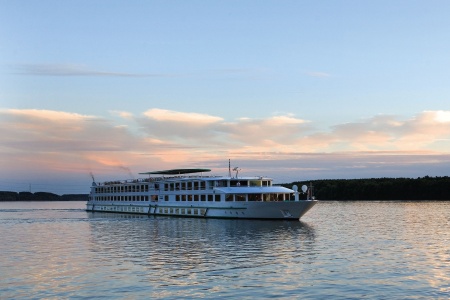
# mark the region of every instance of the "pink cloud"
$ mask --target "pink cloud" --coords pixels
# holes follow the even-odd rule
[[[90,171],[105,176],[129,175],[124,174],[124,167],[136,173],[152,169],[195,166],[216,166],[222,168],[221,163],[229,158],[239,161],[241,167],[248,165],[247,170],[258,171],[260,167],[250,167],[255,162],[262,167],[268,167],[277,172],[294,176],[303,172],[310,174],[336,174],[340,168],[362,174],[372,169],[383,171],[387,174],[393,170],[408,170],[409,166],[437,168],[447,165],[450,152],[450,111],[426,111],[407,119],[396,116],[379,115],[374,117],[331,127],[327,130],[316,130],[315,123],[290,115],[282,115],[259,119],[241,118],[228,122],[221,117],[156,109],[150,109],[142,117],[118,113],[127,119],[127,126],[117,125],[118,120],[95,116],[47,110],[36,110],[2,109],[0,113],[0,125],[2,129],[2,143],[0,150],[1,176],[6,178],[10,174],[52,174],[86,173]]]

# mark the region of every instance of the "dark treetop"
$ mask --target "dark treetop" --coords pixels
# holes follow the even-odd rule
[[[442,177],[432,177],[426,176],[417,178],[381,178],[359,179],[339,179],[323,180],[301,181],[290,184],[283,184],[283,186],[290,187],[294,184],[299,186],[312,184],[314,187],[314,194],[317,200],[450,200],[450,177],[446,176]],[[306,198],[305,193],[301,197]]]

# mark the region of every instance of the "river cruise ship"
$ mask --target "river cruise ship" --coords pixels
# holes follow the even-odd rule
[[[238,171],[235,167],[236,176],[221,176],[209,176],[203,174],[212,171],[208,169],[177,169],[139,173],[149,178],[96,183],[93,179],[86,211],[99,212],[126,213],[151,215],[214,218],[270,219],[297,220],[318,202],[312,195],[312,187],[303,186],[300,192],[295,185],[290,189],[272,184],[272,179],[265,177],[238,177]],[[306,200],[299,199],[301,193],[307,194]]]

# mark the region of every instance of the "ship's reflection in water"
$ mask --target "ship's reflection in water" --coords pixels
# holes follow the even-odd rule
[[[298,280],[304,266],[315,259],[314,242],[315,237],[314,230],[305,223],[296,221],[236,220],[133,216],[134,215],[90,213],[89,216],[96,222],[91,222],[91,242],[96,245],[98,259],[114,260],[109,274],[119,276],[122,271],[135,273],[138,280],[151,282],[152,288],[147,295],[151,297],[174,297],[186,295],[196,296],[216,294],[221,295],[227,294],[234,295],[240,289],[247,291],[246,287],[252,287],[252,295],[256,296],[254,288],[270,286],[275,283],[289,285]],[[230,286],[235,287],[230,292]]]

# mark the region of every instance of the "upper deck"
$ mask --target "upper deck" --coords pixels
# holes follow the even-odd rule
[[[171,186],[176,190],[176,184],[179,183],[185,185],[190,182],[194,185],[203,185],[211,187],[237,187],[241,186],[254,187],[272,186],[272,179],[264,176],[243,176],[239,177],[210,175],[203,175],[203,172],[210,172],[210,169],[170,169],[172,170],[155,171],[140,173],[142,175],[148,175],[148,178],[132,179],[112,181],[108,181],[101,183],[95,183],[95,186],[106,186],[129,185],[146,183],[150,183]],[[193,173],[202,173],[199,175],[190,175]]]

